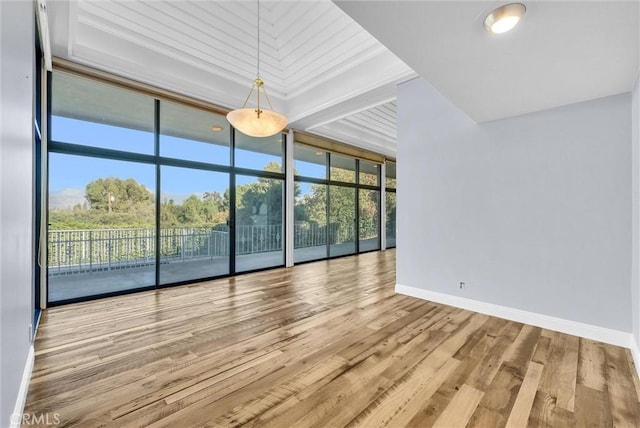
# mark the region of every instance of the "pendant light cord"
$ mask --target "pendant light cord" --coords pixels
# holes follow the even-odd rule
[[[257,0],[257,72],[256,76],[259,77],[260,75],[260,4],[259,0]]]

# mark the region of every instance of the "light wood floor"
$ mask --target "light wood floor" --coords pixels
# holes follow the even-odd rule
[[[387,251],[212,281],[50,309],[44,314],[36,342],[36,358],[25,413],[59,415],[61,426],[174,427],[210,426],[327,427],[352,426],[486,427],[565,426],[640,426],[639,384],[628,350],[395,294],[395,251]]]

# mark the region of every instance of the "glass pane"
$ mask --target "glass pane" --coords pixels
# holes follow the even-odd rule
[[[379,164],[374,163],[362,160],[360,160],[359,165],[359,183],[365,185],[378,186]]]
[[[336,181],[352,183],[356,183],[355,177],[356,163],[355,159],[335,154],[331,154],[330,159],[330,179]]]
[[[229,229],[227,224],[229,208],[229,175],[225,173],[197,170],[176,167],[162,166],[161,170],[160,243],[160,284],[166,284],[195,279],[224,275],[229,273]]]
[[[146,96],[64,73],[53,72],[52,83],[51,139],[55,141],[146,154],[154,154],[154,99]]]
[[[326,243],[327,244],[326,198],[327,186],[320,184],[313,184],[301,182],[295,182],[295,209],[294,244],[294,262],[298,262],[328,258]]]
[[[396,188],[396,163],[392,162],[386,162],[386,184],[385,184],[387,188]]]
[[[187,107],[172,103],[162,102],[160,106],[160,156],[224,165],[230,165],[230,138],[229,125],[225,117],[197,109]]]
[[[49,301],[53,302],[140,288],[155,285],[155,167],[151,165],[78,156],[49,153],[49,206],[48,261]]]
[[[359,194],[359,252],[365,252],[380,249],[379,230],[378,217],[379,219],[379,208],[380,192],[375,190],[370,190],[360,189]]]
[[[356,217],[355,200],[356,190],[352,188],[337,186],[330,186],[329,207],[330,211],[329,226],[330,252],[330,256],[346,255],[355,253],[355,225]]]
[[[261,138],[248,137],[240,132],[235,132],[235,165],[238,167],[259,170],[265,170],[273,172],[284,172],[283,165],[283,134],[277,134],[271,137]]]
[[[326,152],[322,150],[296,143],[294,147],[294,155],[295,161],[294,174],[300,176],[324,179],[327,179],[326,164]]]
[[[386,247],[388,248],[396,246],[396,192],[386,192]]]
[[[284,180],[243,176],[238,175],[236,179],[236,271],[240,272],[275,266],[282,266],[284,262],[284,253],[283,249],[284,233],[283,226]]]

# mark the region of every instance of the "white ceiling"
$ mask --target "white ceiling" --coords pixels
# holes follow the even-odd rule
[[[482,122],[630,91],[638,74],[640,12],[638,0],[618,1],[572,1],[528,0],[526,17],[514,31],[496,37],[488,34],[481,23],[485,15],[502,2],[477,0],[471,1],[396,0],[392,1],[261,0],[261,72],[275,109],[287,114],[291,127],[391,155],[396,151],[395,105],[396,85],[420,74],[473,119]],[[256,74],[256,1],[153,0],[50,0],[48,16],[53,55],[231,108],[240,107]]]
[[[351,1],[336,0],[335,3],[419,74],[430,82],[445,96],[477,122],[488,121],[630,91],[638,75],[640,13],[638,0],[616,1],[575,1],[523,0],[527,8],[524,18],[513,31],[499,35],[491,35],[483,28],[483,19],[492,10],[505,2],[486,1]]]
[[[256,75],[257,32],[257,3],[253,1],[203,1],[175,0],[165,1],[55,0],[49,2],[48,15],[53,55],[231,108],[239,107],[243,102]],[[391,155],[395,154],[395,88],[398,83],[415,77],[415,73],[329,0],[295,1],[260,0],[261,74],[275,109],[286,114],[292,127]]]

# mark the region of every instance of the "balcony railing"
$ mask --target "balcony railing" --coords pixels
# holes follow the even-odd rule
[[[153,265],[156,261],[156,230],[152,228],[133,228],[125,229],[50,230],[48,238],[48,274],[54,276],[123,269]],[[201,227],[161,228],[159,241],[160,249],[160,263],[220,258],[229,256],[229,234],[227,226],[213,228]],[[236,227],[236,255],[243,255],[276,251],[281,251],[283,247],[282,224],[274,225],[253,225]],[[294,226],[294,248],[321,246],[327,245],[327,226],[321,226],[311,223],[301,223]],[[334,244],[355,241],[355,231],[352,225],[329,224],[329,243]],[[366,239],[377,236],[377,228],[360,231],[360,239]]]

